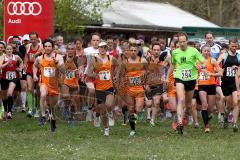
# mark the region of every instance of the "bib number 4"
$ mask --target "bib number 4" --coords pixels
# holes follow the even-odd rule
[[[110,72],[108,71],[100,71],[99,74],[99,79],[102,80],[110,80],[111,76]]]

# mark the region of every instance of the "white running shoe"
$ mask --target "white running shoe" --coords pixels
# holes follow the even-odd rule
[[[104,131],[104,136],[109,136],[109,128],[105,128]]]
[[[155,125],[154,120],[152,118],[150,121],[150,126],[154,127]]]
[[[109,115],[109,119],[108,117],[109,121],[109,126],[114,126],[115,122],[113,114],[113,112],[110,112]]]
[[[96,127],[100,127],[101,121],[100,116],[96,116],[96,112],[93,113],[94,121],[94,126]]]
[[[34,115],[35,118],[39,118],[40,117],[39,112],[37,109]]]
[[[87,122],[92,122],[93,120],[93,111],[92,110],[88,110],[87,112],[86,119]]]

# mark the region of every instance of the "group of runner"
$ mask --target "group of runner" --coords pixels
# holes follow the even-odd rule
[[[162,38],[152,38],[150,46],[144,45],[144,39],[129,38],[120,42],[116,37],[108,36],[105,42],[98,33],[93,33],[88,47],[84,49],[82,39],[78,39],[64,46],[62,36],[46,39],[40,44],[38,35],[35,31],[23,36],[21,47],[15,40],[7,44],[0,41],[1,97],[1,102],[4,109],[2,120],[5,122],[12,118],[13,107],[20,103],[22,112],[26,112],[28,117],[38,117],[38,125],[45,125],[49,120],[52,132],[56,132],[56,118],[63,119],[72,122],[79,118],[93,123],[98,128],[101,121],[104,127],[104,135],[109,137],[109,126],[114,126],[114,120],[122,116],[124,125],[129,124],[131,129],[130,136],[134,136],[136,132],[136,123],[138,118],[142,116],[142,111],[146,110],[147,120],[151,126],[155,126],[155,122],[159,115],[169,113],[172,118],[172,128],[182,135],[189,117],[193,117],[194,127],[199,129],[198,113],[201,113],[206,133],[210,132],[210,120],[217,112],[219,121],[222,127],[226,128],[232,114],[232,127],[234,132],[238,131],[237,121],[239,114],[240,55],[237,53],[238,41],[236,37],[230,37],[228,45],[214,43],[214,37],[210,31],[205,34],[206,43],[199,47],[196,43],[188,41],[188,35],[183,32],[178,33],[173,39],[169,47],[166,47],[166,41]],[[82,113],[86,111],[86,118]]]

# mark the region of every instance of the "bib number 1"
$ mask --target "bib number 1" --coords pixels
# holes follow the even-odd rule
[[[6,72],[6,78],[7,80],[11,80],[15,78],[16,78],[16,72]]]

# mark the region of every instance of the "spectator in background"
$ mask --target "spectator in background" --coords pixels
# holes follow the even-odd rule
[[[195,47],[195,43],[192,41],[188,41],[187,45],[190,47],[196,48]]]
[[[59,35],[59,36],[56,37],[56,42],[57,46],[60,51],[62,55],[66,55],[66,49],[64,45],[64,42],[63,37]]]
[[[136,44],[136,39],[134,37],[130,37],[129,40],[129,44]]]
[[[221,50],[221,46],[216,43],[214,43],[214,37],[212,32],[207,32],[205,35],[206,44],[210,45],[211,49],[211,53],[213,57],[213,58],[217,60],[219,56]],[[204,46],[203,44],[201,47],[201,49],[203,45]]]
[[[107,37],[107,42],[108,54],[116,58],[118,58],[119,53],[118,53],[116,41],[115,42],[113,38],[111,35]]]
[[[16,35],[14,36],[13,37],[12,42],[14,42],[17,46],[18,48],[21,44],[20,39],[20,37]]]
[[[25,34],[22,39],[22,44],[23,45],[19,46],[19,54],[21,55],[19,55],[22,60],[24,60],[24,59],[26,52],[26,46],[29,44],[30,40],[29,35],[27,34]]]

